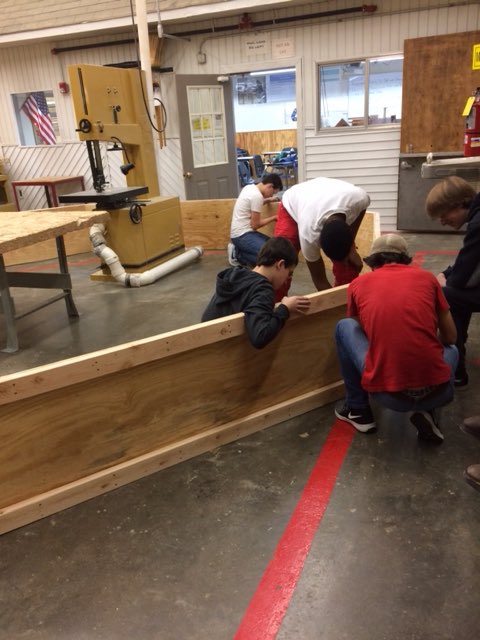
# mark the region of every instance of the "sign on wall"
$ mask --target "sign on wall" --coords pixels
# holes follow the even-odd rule
[[[272,42],[272,59],[290,58],[295,56],[295,45],[294,40],[290,39],[274,39]]]
[[[472,69],[475,70],[479,70],[480,68],[480,44],[474,44],[473,46],[472,65]]]
[[[270,57],[271,53],[271,33],[259,33],[257,34],[250,34],[245,38],[244,43],[246,53],[247,57],[265,56]]]

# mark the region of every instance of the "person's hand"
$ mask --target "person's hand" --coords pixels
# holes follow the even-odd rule
[[[437,280],[442,287],[445,287],[446,285],[446,279],[444,273],[442,272],[437,275]]]
[[[279,202],[280,199],[276,196],[272,196],[264,199],[264,203],[270,203]]]
[[[291,317],[303,315],[306,313],[310,306],[310,299],[306,297],[302,296],[285,296],[281,301],[288,309]]]

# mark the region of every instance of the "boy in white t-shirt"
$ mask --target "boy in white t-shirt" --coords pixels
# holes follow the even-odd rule
[[[247,266],[255,266],[258,252],[269,237],[258,231],[258,229],[276,220],[276,215],[262,217],[261,213],[264,203],[277,201],[275,195],[284,188],[279,174],[268,174],[263,176],[260,183],[247,185],[242,190],[236,201],[233,211],[230,236],[233,247],[229,246],[229,262],[235,266],[239,264]],[[234,247],[234,259],[231,253]]]
[[[324,177],[319,177],[292,186],[286,191],[278,208],[274,235],[286,237],[292,242],[298,251],[302,251],[313,282],[318,291],[331,287],[326,275],[324,262],[320,252],[321,245],[328,258],[332,259],[336,285],[349,283],[358,274],[362,267],[362,261],[356,250],[354,240],[363,215],[370,203],[370,198],[364,189],[342,180]],[[290,283],[287,282],[281,291],[277,292],[279,296],[287,295]]]

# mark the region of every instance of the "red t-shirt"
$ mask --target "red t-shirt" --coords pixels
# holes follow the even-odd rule
[[[395,264],[387,264],[380,268],[356,278],[348,287],[348,315],[359,319],[361,325],[367,336],[369,344],[361,385],[369,392],[394,391],[419,388],[444,383],[450,378],[450,369],[443,359],[443,346],[437,336],[437,325],[438,312],[449,308],[441,287],[434,275],[416,266]]]

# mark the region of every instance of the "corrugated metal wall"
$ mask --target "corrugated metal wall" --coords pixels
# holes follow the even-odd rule
[[[307,179],[322,174],[344,178],[365,187],[372,196],[371,208],[381,212],[382,230],[394,229],[396,225],[398,162],[400,131],[398,125],[364,131],[317,132],[317,65],[326,62],[401,52],[404,39],[472,30],[480,28],[480,3],[460,4],[453,6],[431,1],[384,0],[376,13],[323,21],[300,22],[284,28],[266,30],[272,39],[286,39],[293,43],[295,53],[291,58],[274,60],[265,55],[253,56],[247,53],[246,41],[252,34],[231,32],[218,36],[190,36],[189,41],[165,40],[162,66],[173,66],[175,73],[211,73],[226,74],[280,66],[297,65],[297,103],[299,110],[299,127],[298,146],[302,156],[301,177]],[[54,56],[49,52],[52,47],[70,46],[76,42],[70,41],[0,49],[0,139],[10,178],[16,179],[42,175],[71,175],[81,173],[90,176],[83,145],[75,142],[75,126],[70,96],[58,93],[58,82],[65,79],[65,65],[79,62],[98,64],[135,59],[134,46],[126,45],[72,52]],[[58,108],[61,139],[64,144],[51,149],[16,146],[17,136],[10,93],[53,88]],[[184,195],[174,79],[172,73],[154,77],[161,83],[161,94],[168,111],[167,146],[162,152],[162,168],[161,193]],[[296,7],[297,15],[352,6],[344,1]],[[116,186],[124,181],[115,161],[119,154],[108,154],[112,183]],[[129,37],[129,33],[101,38],[108,41]],[[206,53],[206,64],[198,64],[198,51]],[[77,41],[94,42],[94,37]],[[265,14],[265,18],[272,17],[272,12]]]

